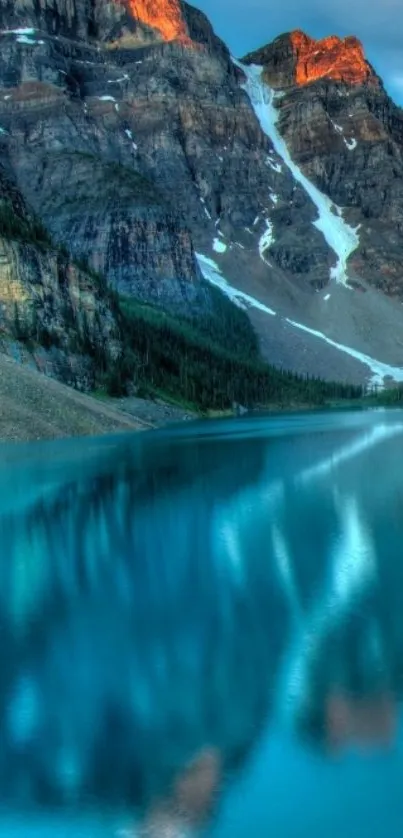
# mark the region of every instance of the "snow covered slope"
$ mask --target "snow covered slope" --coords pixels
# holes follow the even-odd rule
[[[302,186],[318,209],[318,219],[313,223],[323,235],[326,241],[337,257],[337,265],[331,269],[331,278],[346,285],[348,281],[347,264],[349,257],[359,245],[358,229],[351,228],[344,220],[342,216],[342,209],[338,207],[313,184],[292,160],[287,147],[276,126],[278,118],[278,113],[274,105],[274,95],[272,90],[263,82],[262,77],[263,68],[256,65],[245,65],[233,58],[236,66],[243,71],[247,78],[246,83],[242,86],[248,95],[259,122],[263,131],[270,139],[277,153],[282,159],[295,178]]]
[[[348,355],[361,363],[370,370],[372,374],[368,376],[368,383],[382,388],[384,384],[384,378],[390,378],[397,382],[403,382],[403,368],[384,363],[352,347],[333,340],[320,331],[313,329],[280,314],[262,303],[255,297],[241,291],[232,285],[223,274],[219,266],[213,259],[197,252],[196,256],[201,272],[206,280],[220,289],[234,304],[246,310],[253,308],[273,317],[278,316],[286,323],[293,328],[304,332],[309,336],[316,338],[343,353]]]

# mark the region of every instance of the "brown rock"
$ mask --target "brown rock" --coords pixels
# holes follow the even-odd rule
[[[127,0],[127,5],[131,14],[143,23],[157,31],[163,41],[168,41],[177,40],[184,44],[189,45],[192,43],[188,31],[180,1],[178,0]]]
[[[323,79],[343,82],[349,85],[361,85],[368,82],[377,86],[379,81],[371,66],[366,60],[362,44],[357,38],[351,36],[343,39],[336,36],[330,36],[320,40],[315,40],[300,30],[296,30],[278,37],[270,44],[246,56],[244,62],[260,64],[265,67],[265,78],[273,88],[289,88],[296,85],[301,86]]]
[[[336,36],[332,36],[319,40],[312,39],[300,30],[296,30],[290,34],[291,42],[296,60],[295,77],[297,85],[303,85],[324,77],[331,79],[345,82],[349,84],[362,84],[374,75],[365,57],[363,47],[360,41],[354,37],[349,37],[342,39]]]

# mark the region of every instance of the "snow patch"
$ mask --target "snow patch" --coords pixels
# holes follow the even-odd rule
[[[278,113],[273,103],[274,99],[273,92],[262,80],[262,67],[255,65],[245,66],[236,60],[232,59],[236,66],[240,68],[246,76],[247,82],[242,86],[249,96],[253,108],[263,131],[271,141],[275,150],[294,177],[303,187],[317,208],[318,212],[318,219],[312,223],[322,233],[329,246],[335,253],[337,257],[337,265],[331,269],[330,277],[347,286],[347,262],[349,257],[357,248],[359,244],[357,229],[351,227],[344,221],[341,210],[336,215],[332,212],[333,202],[326,196],[306,177],[298,166],[293,162],[285,142],[277,127]]]
[[[321,332],[310,328],[286,318],[286,321],[292,326],[323,340],[329,345],[349,355],[369,367],[373,374],[371,379],[371,383],[383,387],[384,385],[384,377],[390,377],[396,381],[403,382],[403,367],[394,367],[376,360],[371,357],[352,348],[341,344],[329,338]]]
[[[1,34],[14,34],[19,35],[34,36],[36,31],[34,28],[18,28],[16,29],[7,30],[3,30],[2,29]]]
[[[116,102],[115,98],[113,96],[103,95],[105,96],[95,97],[100,101],[105,101]]]
[[[278,173],[282,173],[282,166],[270,157],[267,157],[265,163],[271,168]]]
[[[215,238],[213,242],[213,248],[215,252],[220,253],[225,253],[227,249],[227,245],[218,238]]]
[[[210,213],[205,205],[205,199],[202,197],[200,197],[200,200],[203,205],[204,211],[208,219],[211,220],[212,218],[211,214]]]
[[[323,299],[326,301],[330,299],[331,295],[330,294],[326,294]]]
[[[273,204],[276,205],[279,201],[279,196],[276,194],[272,192],[270,195],[270,198]]]
[[[344,134],[344,129],[339,125],[333,122],[332,123],[332,124],[335,129],[338,133],[343,135],[343,141],[346,146],[350,151],[355,149],[357,145],[357,140],[354,138],[347,139],[343,134]]]
[[[271,267],[270,263],[266,261],[265,255],[266,251],[270,249],[275,240],[274,235],[274,230],[272,222],[266,218],[266,229],[264,233],[260,238],[259,243],[259,254],[261,259],[267,264]]]
[[[276,314],[273,310],[265,306],[257,300],[249,295],[238,290],[231,286],[221,273],[217,264],[211,259],[201,254],[196,253],[197,260],[202,273],[205,279],[220,289],[234,304],[243,309],[254,308],[272,316]]]
[[[38,41],[29,37],[25,35],[22,35],[17,37],[17,42],[21,44],[29,45],[33,45],[42,44],[45,42],[42,40],[38,40]]]
[[[125,133],[130,140],[132,140],[132,146],[133,150],[137,151],[138,150],[138,146],[137,145],[133,140],[133,135],[131,130],[127,129],[125,129]]]
[[[350,151],[354,150],[357,146],[358,144],[356,139],[354,138],[352,138],[349,140],[345,138],[344,139],[345,144]]]

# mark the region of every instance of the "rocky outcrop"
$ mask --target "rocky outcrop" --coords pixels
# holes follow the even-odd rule
[[[362,84],[366,82],[375,81],[375,75],[365,58],[362,44],[356,37],[349,37],[342,39],[336,36],[328,37],[318,41],[297,30],[292,33],[290,37],[296,61],[295,74],[295,80],[298,85],[306,84],[321,78],[326,78],[351,84]]]
[[[182,6],[180,0],[162,0],[162,2],[155,2],[155,0],[126,0],[130,12],[134,18],[156,31],[163,41],[168,41],[177,40],[184,44],[190,44],[192,43],[188,32]]]
[[[92,0],[24,0],[20,3],[13,0],[3,0],[0,4],[0,28],[6,31],[13,28],[36,27],[46,30],[52,35],[62,35],[73,38],[87,38],[92,32],[94,16],[93,11],[94,5]]]
[[[300,30],[279,36],[270,44],[246,56],[244,62],[264,65],[265,71],[265,78],[269,85],[276,89],[293,87],[295,85],[305,85],[321,79],[327,79],[353,85],[372,84],[376,86],[378,82],[376,75],[365,57],[363,46],[357,38],[351,36],[343,39],[336,36],[331,36],[317,41]]]
[[[43,227],[28,213],[18,190],[2,169],[0,172],[0,349],[15,358],[35,366],[43,372],[79,389],[92,390],[98,375],[106,368],[107,358],[112,362],[120,356],[121,348],[118,326],[109,296],[101,278],[73,263],[67,255],[54,247]]]

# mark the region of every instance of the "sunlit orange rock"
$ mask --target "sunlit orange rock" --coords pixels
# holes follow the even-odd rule
[[[342,39],[336,36],[332,36],[319,40],[312,39],[299,29],[289,34],[296,59],[295,78],[297,84],[303,85],[324,77],[352,84],[361,84],[368,80],[374,74],[366,60],[361,42],[353,36]]]
[[[184,18],[179,0],[127,0],[127,4],[133,17],[154,29],[158,32],[162,40],[167,42],[176,40],[185,45],[192,45]]]

